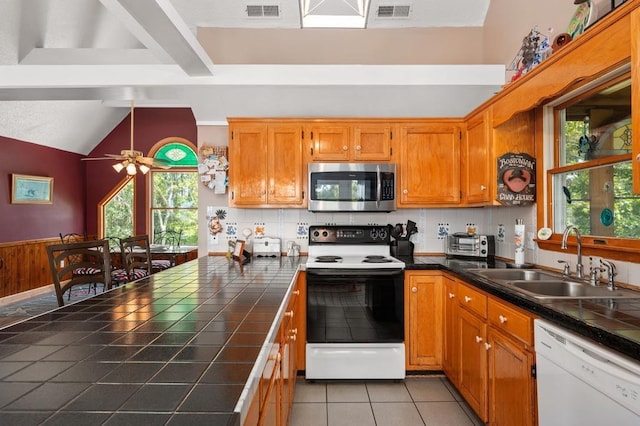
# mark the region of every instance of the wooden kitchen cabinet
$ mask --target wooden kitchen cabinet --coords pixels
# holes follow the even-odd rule
[[[371,161],[386,162],[391,160],[392,150],[393,125],[388,122],[347,122],[332,122],[313,124],[309,126],[309,131],[311,142],[309,154],[310,161],[318,162],[323,161],[332,161],[347,162],[351,161],[362,162]]]
[[[282,317],[259,382],[258,391],[251,401],[243,426],[265,425],[284,426],[289,423],[293,403],[298,367],[299,345],[304,346],[305,337],[300,338],[299,324],[303,321],[300,310],[304,303],[301,289],[305,283],[304,274],[298,277]]]
[[[535,379],[532,374],[535,362],[533,343],[533,315],[493,296],[485,293],[459,280],[450,280],[454,283],[445,283],[444,302],[445,308],[445,343],[443,368],[447,376],[471,407],[482,420],[492,425],[536,425],[536,392]]]
[[[532,426],[536,424],[537,411],[536,406],[536,392],[535,379],[532,372],[535,361],[533,335],[533,315],[519,309],[491,296],[488,305],[488,317],[489,327],[488,331],[489,395],[489,424],[494,425],[515,425]]]
[[[345,162],[350,159],[350,125],[343,123],[319,123],[308,126],[311,143],[309,157],[311,161],[336,161]]]
[[[399,151],[400,149],[398,196],[398,207],[422,207],[430,205],[458,205],[460,201],[460,148],[462,136],[461,124],[458,120],[444,121],[428,121],[424,120],[416,123],[402,123],[399,128],[400,136]]]
[[[469,405],[484,422],[488,421],[487,410],[488,384],[486,319],[478,314],[476,307],[482,302],[476,301],[470,301],[464,302],[463,298],[471,296],[465,294],[469,289],[459,284],[458,288],[461,298],[458,322],[458,330],[460,341],[460,364],[458,372],[458,389]],[[487,296],[481,295],[485,300]],[[478,293],[473,291],[474,296]]]
[[[459,335],[457,323],[458,319],[458,304],[457,281],[447,275],[443,275],[443,354],[442,358],[443,370],[453,384],[457,387],[458,381],[458,366],[460,361],[459,340]]]
[[[230,120],[229,137],[230,152],[229,187],[230,206],[243,207],[304,207],[305,174],[303,173],[302,126],[294,123],[284,124],[265,124],[245,122],[239,123]]]
[[[534,363],[534,354],[524,349],[519,342],[503,334],[494,328],[490,326],[487,337],[489,346],[488,354],[489,372],[489,424],[506,426],[513,425],[532,426],[536,424],[535,386],[535,382],[532,378],[532,367]]]
[[[442,305],[443,277],[441,273],[436,271],[405,271],[405,326],[406,366],[407,370],[437,370],[442,369],[442,354],[443,310]]]
[[[489,161],[491,157],[491,139],[490,116],[489,110],[485,110],[467,121],[465,135],[462,146],[461,166],[462,170],[462,189],[463,203],[469,205],[484,205],[490,201],[492,192],[489,169],[494,163]]]

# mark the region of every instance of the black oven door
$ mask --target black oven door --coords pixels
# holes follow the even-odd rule
[[[399,343],[404,341],[404,270],[389,269],[355,270],[325,269],[307,269],[307,343]]]

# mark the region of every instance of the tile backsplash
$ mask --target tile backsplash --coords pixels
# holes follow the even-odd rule
[[[415,245],[415,253],[444,253],[444,240],[448,233],[465,232],[472,226],[479,234],[496,235],[496,256],[507,259],[513,259],[515,251],[514,234],[516,219],[523,218],[527,237],[525,245],[525,262],[541,265],[558,270],[557,259],[569,261],[575,267],[575,254],[540,250],[534,242],[530,240],[530,235],[537,233],[535,205],[527,207],[499,207],[436,209],[403,209],[388,213],[312,213],[303,209],[242,209],[226,207],[227,217],[222,220],[226,238],[209,238],[207,252],[225,252],[228,248],[228,239],[244,238],[242,231],[249,228],[253,233],[262,231],[266,237],[281,238],[282,247],[287,247],[287,242],[292,241],[299,245],[302,254],[308,251],[308,230],[310,225],[333,224],[393,225],[411,220],[417,223],[418,233],[411,238]],[[624,283],[640,286],[640,264],[615,261],[618,272],[617,280]],[[247,239],[251,242],[254,234]]]

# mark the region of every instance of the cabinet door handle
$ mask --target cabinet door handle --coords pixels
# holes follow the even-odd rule
[[[449,294],[448,292],[448,296],[450,299],[455,298],[455,294],[450,292]]]
[[[359,151],[360,149],[361,151],[361,145],[360,147],[359,145],[354,148]]]
[[[487,343],[484,343],[485,349],[488,351],[491,347],[491,345]]]
[[[285,312],[284,316],[287,317],[293,317],[294,313],[293,311],[288,311],[286,312]]]
[[[504,315],[499,315],[499,319],[500,323],[504,323],[507,322],[507,317],[503,316]]]
[[[476,336],[475,339],[477,343],[481,343],[483,340],[483,338],[479,336]]]
[[[406,194],[404,195],[408,194],[408,190],[406,189],[404,189],[403,192],[403,194]]]
[[[471,297],[467,296],[464,297],[465,301],[465,302],[469,303],[472,299]]]
[[[292,329],[290,331],[291,335],[297,335],[298,332],[297,328]]]
[[[347,151],[348,150],[348,146],[344,145],[346,146],[343,146],[343,151]]]
[[[292,294],[296,296],[300,295],[300,290],[296,290],[292,291]]]
[[[415,293],[418,291],[417,286],[416,288],[415,286],[411,288],[411,290],[414,294]]]
[[[484,185],[480,185],[481,192],[482,191],[484,191],[488,188]]]

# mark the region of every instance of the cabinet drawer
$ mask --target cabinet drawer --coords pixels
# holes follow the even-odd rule
[[[458,288],[459,298],[459,302],[461,306],[475,313],[481,317],[486,319],[487,315],[487,296],[484,294],[465,285],[459,285]]]
[[[533,345],[533,330],[532,317],[523,313],[512,307],[508,306],[502,302],[493,299],[489,299],[488,306],[488,318],[491,326],[508,334],[529,345]]]

